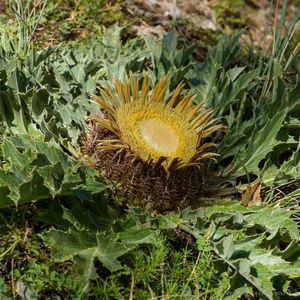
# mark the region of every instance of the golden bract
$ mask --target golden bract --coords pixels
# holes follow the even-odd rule
[[[91,118],[94,122],[114,134],[115,138],[104,139],[99,141],[97,146],[99,150],[112,150],[125,148],[129,148],[133,156],[149,163],[160,164],[168,171],[174,170],[196,164],[200,164],[203,159],[208,159],[214,157],[215,153],[208,152],[208,149],[215,145],[212,143],[203,143],[203,139],[223,126],[217,125],[213,125],[214,121],[211,115],[211,111],[204,109],[202,104],[194,105],[194,96],[191,92],[182,97],[183,84],[179,84],[173,92],[168,100],[167,104],[164,102],[169,82],[167,78],[160,80],[153,89],[150,89],[150,81],[147,75],[144,76],[141,89],[139,89],[137,77],[131,74],[129,79],[124,84],[116,80],[113,87],[106,87],[101,89],[100,97],[93,97],[104,111],[103,116],[96,116]]]

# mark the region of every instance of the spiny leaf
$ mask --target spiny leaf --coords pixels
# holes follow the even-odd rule
[[[129,251],[130,248],[117,241],[118,237],[111,232],[109,236],[108,236],[103,233],[96,233],[85,231],[86,230],[80,231],[70,230],[66,232],[53,229],[42,235],[43,239],[53,248],[55,254],[54,256],[56,260],[61,261],[72,259],[80,258],[82,264],[83,260],[86,262],[82,265],[79,266],[87,277],[90,277],[94,271],[94,267],[90,267],[93,265],[95,258],[98,258],[103,264],[106,267],[111,271],[116,271],[122,267],[118,259],[122,255]]]
[[[190,79],[195,86],[196,84],[195,89],[197,93],[197,102],[203,101],[207,106],[211,107],[211,103],[213,98],[217,91],[217,84],[219,71],[222,67],[216,63],[213,59],[209,59],[204,64],[199,66],[195,71],[195,75],[192,77]],[[191,76],[191,74],[188,75]]]
[[[293,152],[292,156],[286,161],[282,164],[279,170],[279,171],[284,173],[285,174],[290,175],[294,178],[299,178],[300,176],[300,145],[297,150]]]
[[[107,186],[97,180],[97,172],[92,170],[78,162],[69,159],[67,155],[62,152],[57,144],[53,143],[46,143],[40,140],[37,140],[27,135],[21,135],[18,137],[12,137],[5,140],[2,146],[2,152],[3,158],[6,162],[0,171],[0,185],[3,198],[0,199],[0,207],[16,204],[23,202],[33,201],[50,198],[60,195],[75,195],[76,190],[87,191],[93,194],[103,191]]]
[[[245,174],[245,172],[250,173],[259,174],[258,163],[263,159],[273,150],[274,146],[278,144],[276,137],[282,125],[282,123],[286,115],[286,111],[284,111],[277,115],[267,122],[265,126],[259,130],[257,129],[252,133],[248,148],[247,149],[243,149],[236,157],[232,165],[227,168],[226,174],[233,174],[237,176]]]
[[[282,276],[283,280],[299,277],[298,271],[300,260],[300,253],[298,245],[300,237],[296,222],[292,221],[292,211],[286,208],[261,206],[246,208],[234,203],[228,203],[227,205],[213,206],[206,209],[206,213],[201,210],[190,212],[186,211],[182,217],[186,220],[190,220],[190,227],[186,224],[179,227],[194,235],[196,239],[202,240],[203,236],[212,243],[215,251],[220,257],[242,277],[247,284],[254,287],[263,295],[268,299],[273,299],[275,288],[273,281],[276,276]],[[282,242],[283,238],[290,243],[285,251],[280,251],[277,247],[278,237]],[[195,222],[195,216],[199,218]],[[292,261],[289,259],[293,257]]]
[[[299,231],[295,222],[291,218],[292,212],[288,209],[277,207],[270,208],[268,207],[263,207],[262,209],[258,210],[256,214],[250,214],[244,217],[247,223],[246,227],[258,225],[266,229],[265,230],[271,234],[268,238],[269,239],[273,238],[279,230],[287,230],[290,235],[292,239],[300,240],[300,236]]]

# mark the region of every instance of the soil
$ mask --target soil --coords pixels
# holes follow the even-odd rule
[[[243,30],[242,40],[245,46],[268,48],[272,44],[275,9],[268,0],[206,0],[132,0],[128,5],[127,9],[132,16],[139,17],[139,22],[132,27],[137,35],[154,34],[157,38],[161,38],[168,30],[175,28],[186,43],[196,42],[200,49],[198,49],[198,56],[204,56],[208,48],[217,42],[224,33],[229,34],[237,30]],[[287,8],[287,16],[293,16],[296,10],[296,6],[290,1]],[[281,8],[279,3],[278,10]]]
[[[63,42],[83,40],[102,35],[104,29],[116,23],[125,29],[124,40],[137,36],[152,34],[159,40],[167,31],[174,29],[178,32],[182,45],[196,44],[195,56],[199,59],[204,59],[209,48],[215,45],[222,36],[241,30],[243,31],[242,40],[244,46],[254,48],[261,47],[267,49],[272,44],[275,14],[279,20],[281,1],[259,0],[124,0],[78,1],[49,0],[44,16],[36,30],[34,39],[39,47],[51,46]],[[9,4],[9,0],[0,0],[0,21],[12,28],[17,24],[14,13]],[[287,16],[290,20],[295,14],[299,0],[289,0],[287,8]],[[295,42],[291,45],[295,47],[300,37],[300,23],[295,34]],[[278,2],[277,15],[274,5]],[[41,3],[38,8],[41,9]]]
[[[5,5],[3,0],[0,0],[0,13],[4,12],[5,10]]]

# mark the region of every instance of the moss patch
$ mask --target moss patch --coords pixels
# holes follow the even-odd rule
[[[237,0],[233,1],[229,0],[217,0],[214,9],[216,14],[216,18],[219,25],[227,31],[232,31],[233,29],[237,29],[246,27],[249,22],[248,14],[250,9],[249,6],[246,5],[245,0]]]

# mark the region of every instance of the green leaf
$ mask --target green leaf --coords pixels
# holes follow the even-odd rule
[[[169,215],[163,216],[158,216],[157,219],[157,225],[159,229],[169,229],[178,227],[179,225],[183,223],[182,219],[176,215],[170,214]]]
[[[0,299],[3,300],[9,300],[11,299],[11,295],[9,291],[9,289],[5,282],[5,281],[1,276],[0,279]]]
[[[231,166],[229,166],[225,172],[227,174],[231,174],[237,176],[245,174],[245,172],[250,173],[259,174],[258,163],[263,159],[269,154],[278,143],[276,137],[279,131],[286,116],[286,112],[284,111],[279,114],[275,116],[270,120],[266,123],[264,127],[260,129],[256,129],[252,134],[249,143],[248,147],[243,149],[235,158],[235,160]]]
[[[213,101],[211,106],[215,109],[221,117],[227,109],[238,101],[249,87],[250,83],[257,77],[257,70],[246,72],[237,77],[232,80],[232,74],[227,74],[229,81],[225,88],[223,88],[219,99],[216,97]]]
[[[199,66],[195,71],[195,75],[190,79],[195,88],[197,95],[197,102],[203,101],[208,107],[212,107],[212,103],[214,94],[216,93],[219,70],[221,69],[221,66],[216,63],[213,59],[208,59],[204,64]]]
[[[177,44],[178,36],[176,32],[177,31],[170,31],[163,37],[162,42],[162,50],[164,55],[164,53],[169,56],[174,55],[177,49]]]
[[[262,227],[271,234],[268,238],[269,239],[273,238],[279,230],[287,230],[293,240],[294,239],[299,240],[300,238],[299,229],[298,231],[297,225],[291,218],[293,212],[286,208],[275,207],[269,208],[271,207],[264,207],[259,210],[256,214],[250,214],[244,217],[247,223],[246,227],[257,225]]]
[[[56,260],[61,261],[72,259],[76,260],[79,256],[81,265],[79,266],[82,270],[87,278],[91,277],[94,272],[94,266],[93,266],[95,258],[99,259],[103,264],[106,267],[111,271],[115,271],[123,268],[117,259],[131,249],[124,244],[117,241],[118,237],[111,232],[108,236],[103,233],[97,233],[97,234],[83,230],[81,231],[70,230],[65,232],[53,229],[42,235],[43,239],[52,247],[55,252],[54,256]]]
[[[153,230],[152,230],[148,228],[136,228],[129,231],[121,232],[120,231],[119,236],[120,240],[127,244],[142,244],[147,243],[154,244],[156,240],[155,234],[154,234]]]
[[[238,32],[230,36],[225,36],[218,42],[216,46],[211,49],[209,55],[211,57],[219,64],[225,67],[226,66],[238,55],[240,50],[240,46],[239,42],[242,32]]]
[[[218,250],[219,255],[220,255],[226,259],[230,259],[230,258],[234,252],[234,245],[233,238],[229,236],[226,236],[225,238],[220,241],[220,242],[215,244],[216,249]]]
[[[286,161],[282,164],[279,170],[279,171],[285,173],[283,174],[289,175],[295,179],[300,177],[300,143],[297,150],[293,152],[292,156]]]
[[[0,207],[31,201],[51,198],[57,196],[76,195],[76,191],[87,191],[92,194],[98,193],[104,190],[106,187],[98,178],[97,172],[77,161],[70,160],[69,157],[60,150],[58,145],[52,142],[48,143],[38,140],[27,135],[21,135],[18,137],[12,137],[5,140],[2,145],[2,153],[5,164],[0,170],[0,191],[3,197],[0,200]]]
[[[104,233],[93,233],[86,231],[70,230],[66,232],[53,229],[42,234],[44,241],[51,245],[54,252],[54,258],[58,261],[73,260],[75,264],[74,269],[75,272],[80,275],[81,294],[83,298],[87,293],[89,285],[89,281],[95,277],[95,260],[97,259],[107,268],[111,271],[115,271],[122,268],[121,264],[118,259],[119,257],[128,252],[130,248],[119,242],[117,242],[117,236],[111,232],[107,237]]]
[[[298,244],[300,237],[296,222],[292,218],[292,211],[287,208],[262,206],[247,208],[242,206],[238,203],[226,203],[192,211],[186,210],[182,216],[189,224],[180,225],[180,228],[193,235],[201,243],[204,238],[211,243],[216,254],[222,258],[228,265],[237,272],[231,282],[232,288],[237,288],[239,292],[246,291],[249,286],[257,289],[259,293],[268,299],[273,299],[277,288],[274,284],[275,277],[281,276],[283,282],[287,282],[288,280],[299,276],[298,270],[300,261],[300,252]],[[289,243],[284,250],[279,250],[278,246],[278,241]],[[225,299],[234,299],[235,291],[229,290]],[[236,281],[239,277],[240,286]]]

